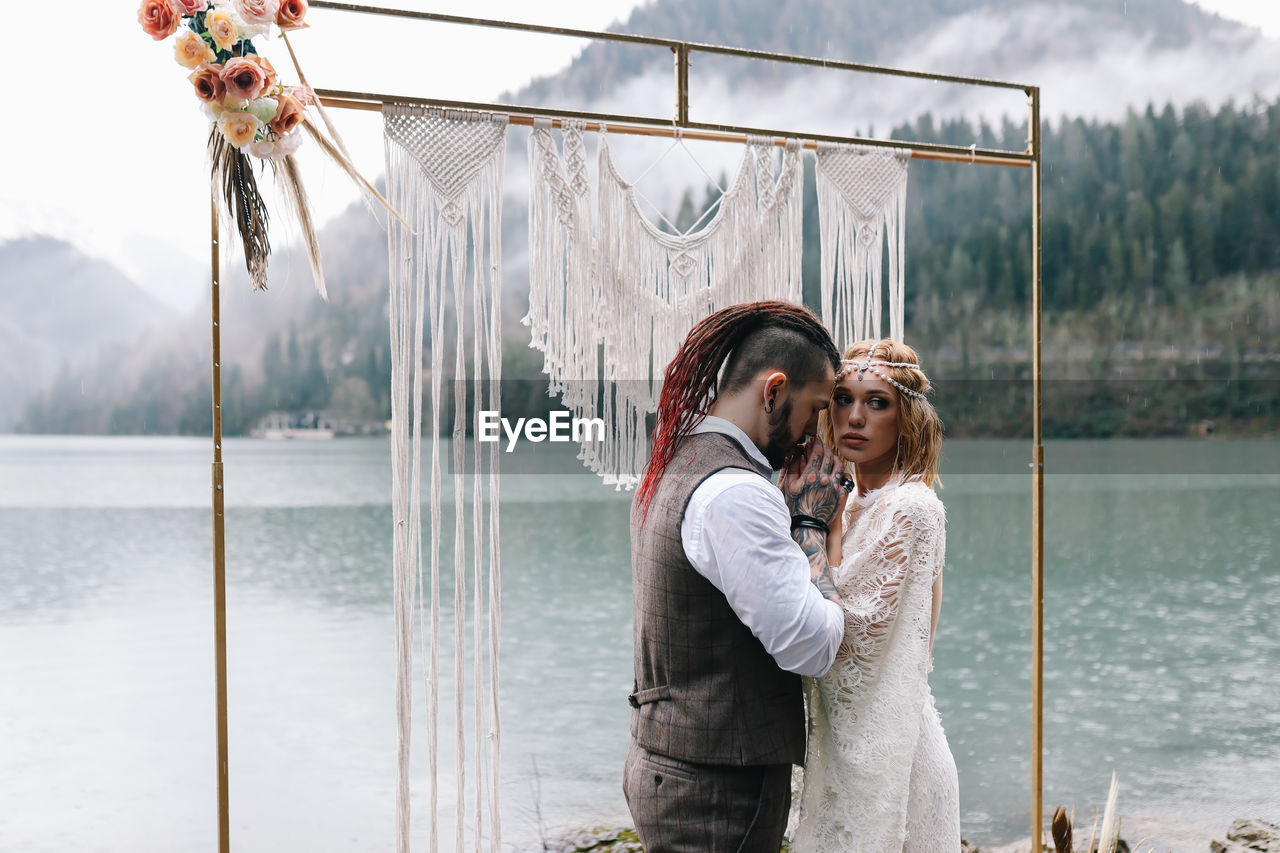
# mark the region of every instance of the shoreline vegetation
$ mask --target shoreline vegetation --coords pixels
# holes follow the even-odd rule
[[[1271,437],[1280,435],[1280,354],[1271,343],[1280,339],[1280,272],[1256,276],[1234,275],[1205,289],[1196,303],[1180,307],[1148,305],[1128,293],[1106,297],[1088,309],[1046,311],[1042,320],[1043,427],[1046,439],[1144,437]],[[948,438],[1023,438],[1030,437],[1032,380],[1030,325],[1026,312],[985,308],[963,298],[957,308],[928,296],[907,331],[934,386],[933,396]],[[288,341],[269,340],[258,379],[233,363],[224,375],[224,431],[227,436],[248,435],[275,411],[327,411],[337,417],[384,421],[389,412],[379,374],[390,369],[382,351],[369,353],[369,375],[329,380],[318,343],[302,346],[292,332]],[[47,392],[30,403],[15,431],[42,434],[155,434],[206,435],[211,428],[208,380],[202,369],[181,393],[165,400],[103,399],[73,371],[65,371]],[[539,355],[513,332],[504,344],[503,416],[545,418],[563,406],[548,394]],[[441,435],[452,434],[454,382],[445,376]],[[471,435],[476,413],[469,410],[467,434]]]

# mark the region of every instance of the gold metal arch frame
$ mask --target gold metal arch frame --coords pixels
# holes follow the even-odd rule
[[[612,114],[509,104],[486,103],[322,89],[316,90],[325,107],[380,111],[387,102],[494,112],[508,115],[512,124],[532,126],[536,118],[551,119],[555,127],[565,118],[586,121],[586,129],[596,131],[606,122],[610,133],[745,143],[748,136],[774,137],[777,145],[796,138],[813,150],[822,141],[910,149],[913,158],[968,164],[1030,168],[1032,175],[1032,293],[1031,316],[1033,346],[1031,583],[1032,587],[1032,690],[1031,823],[1032,853],[1042,853],[1043,603],[1043,476],[1041,321],[1042,308],[1040,91],[1038,86],[893,68],[613,32],[602,32],[387,8],[321,0],[311,0],[312,8],[629,44],[669,50],[674,56],[674,115],[664,117]],[[989,88],[1024,91],[1029,101],[1029,138],[1025,151],[962,147],[914,141],[835,136],[765,128],[694,122],[689,115],[689,80],[690,56],[700,53]],[[228,763],[224,504],[220,367],[220,284],[218,218],[215,197],[212,220],[211,301],[213,428],[212,502],[214,574],[217,764],[219,852],[229,853],[229,774]]]

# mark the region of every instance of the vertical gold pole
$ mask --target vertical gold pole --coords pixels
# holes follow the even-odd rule
[[[1033,370],[1032,549],[1032,675],[1033,685],[1032,708],[1033,724],[1032,743],[1032,853],[1042,853],[1043,777],[1043,635],[1044,585],[1044,455],[1042,428],[1042,407],[1041,320],[1042,308],[1041,225],[1041,156],[1040,93],[1037,87],[1028,90],[1030,101],[1030,127],[1029,142],[1034,159],[1031,165],[1033,216],[1032,228]]]
[[[679,126],[687,125],[689,120],[689,105],[688,101],[689,85],[689,45],[681,44],[675,48],[676,76],[677,90],[676,121]]]
[[[229,853],[228,701],[227,696],[225,561],[224,491],[222,452],[222,428],[220,368],[220,257],[218,212],[216,197],[212,199],[211,234],[211,303],[213,438],[212,480],[215,634],[218,824],[219,853]]]

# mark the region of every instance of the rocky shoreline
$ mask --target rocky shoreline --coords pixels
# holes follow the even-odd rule
[[[589,828],[570,831],[543,842],[541,849],[547,853],[642,853],[643,848],[634,829],[629,828]],[[1202,850],[1188,850],[1184,853],[1280,853],[1280,825],[1257,819],[1236,819],[1222,836],[1222,840],[1211,839]],[[996,847],[979,847],[962,840],[961,853],[1029,853],[1031,846],[1030,838],[1022,841]],[[1162,849],[1137,841],[1134,846],[1122,838],[1111,853],[1165,853]],[[1072,853],[1097,853],[1096,842],[1092,849],[1087,849],[1090,839],[1082,831],[1077,838]],[[1053,840],[1047,834],[1042,844],[1045,851],[1054,851]],[[785,845],[780,853],[786,853],[787,849]]]

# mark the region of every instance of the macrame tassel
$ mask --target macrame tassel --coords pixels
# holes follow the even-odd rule
[[[531,195],[529,223],[530,269],[530,310],[521,321],[531,328],[531,346],[544,353],[543,371],[549,378],[549,394],[558,395],[574,418],[596,418],[600,394],[599,363],[601,286],[593,266],[592,212],[582,122],[563,122],[563,157],[556,151],[549,120],[537,119],[529,140]],[[584,434],[579,457],[595,467],[599,444]]]
[[[721,199],[715,215],[698,231],[680,237],[661,231],[643,216],[635,190],[617,173],[610,156],[606,137],[600,136],[597,269],[602,289],[598,326],[603,344],[604,420],[611,432],[591,467],[608,483],[631,488],[639,481],[648,456],[644,417],[656,410],[663,371],[694,322],[715,310],[740,302],[772,298],[801,302],[801,224],[802,177],[798,143],[788,144],[779,175],[774,179],[771,139],[751,139],[736,178]]]
[[[439,442],[447,314],[453,317],[455,404],[452,447],[454,494],[454,603],[455,831],[451,849],[462,851],[467,820],[465,709],[466,598],[470,581],[472,613],[474,725],[473,850],[482,850],[486,806],[489,850],[498,851],[501,845],[498,790],[500,735],[497,701],[498,685],[500,558],[498,530],[498,443],[489,444],[486,460],[478,446],[473,461],[472,534],[473,560],[468,578],[465,545],[465,429],[468,415],[465,347],[468,336],[472,343],[472,398],[476,409],[500,409],[501,353],[500,284],[501,182],[507,119],[388,105],[384,109],[388,189],[394,207],[412,223],[389,223],[390,317],[392,352],[393,562],[397,635],[398,811],[397,850],[408,853],[410,836],[409,769],[415,610],[422,620],[429,600],[431,620],[421,633],[426,670],[430,851],[439,850],[439,739],[441,668],[440,552],[442,475]],[[421,442],[423,329],[427,316],[431,359],[430,587],[425,591],[421,553]],[[487,497],[481,469],[488,464]],[[482,510],[485,497],[490,504],[487,519]]]
[[[833,332],[841,348],[859,340],[882,337],[883,254],[887,243],[889,262],[889,338],[903,341],[905,220],[908,150],[823,144],[819,146],[816,171],[821,243],[821,300],[822,320]]]

